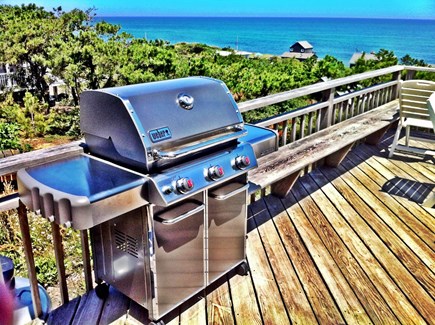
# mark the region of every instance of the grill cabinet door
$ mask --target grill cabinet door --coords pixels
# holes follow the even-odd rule
[[[205,240],[204,231],[205,207],[202,203],[202,198],[203,194],[199,192],[200,201],[189,200],[180,205],[165,209],[158,207],[154,208],[155,215],[154,219],[155,241],[155,301],[153,304],[153,313],[154,319],[158,319],[178,305],[189,298],[205,286]]]
[[[246,182],[238,182],[232,181],[227,183],[223,186],[209,191],[208,214],[208,284],[212,282],[245,260],[245,247],[246,229],[247,209],[246,205],[247,195],[247,187]]]

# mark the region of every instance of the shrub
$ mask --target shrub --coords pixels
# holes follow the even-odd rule
[[[77,108],[67,110],[65,109],[56,111],[53,115],[52,121],[50,125],[50,129],[49,133],[53,135],[65,135],[77,138],[81,136],[80,126],[80,122],[79,109]]]
[[[0,123],[0,150],[15,149],[21,149],[21,146],[19,136],[19,126],[15,123],[10,123],[2,122],[4,123]]]

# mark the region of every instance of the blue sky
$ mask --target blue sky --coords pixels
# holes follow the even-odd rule
[[[327,17],[396,18],[421,19],[435,19],[435,0],[322,0],[218,0],[213,1],[201,0],[169,0],[165,1],[147,0],[129,0],[125,1],[113,0],[36,0],[30,1],[49,10],[60,5],[66,10],[70,10],[74,8],[86,9],[92,7],[96,7],[98,16],[237,16],[306,17]],[[0,0],[0,4],[19,4],[28,2],[21,0]]]

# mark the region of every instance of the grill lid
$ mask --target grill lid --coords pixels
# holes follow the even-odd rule
[[[236,139],[245,134],[242,117],[228,89],[222,81],[203,77],[191,77],[179,79],[88,91],[83,92],[80,105],[81,125],[90,152],[115,162],[148,171],[170,160],[176,159],[218,144]]]

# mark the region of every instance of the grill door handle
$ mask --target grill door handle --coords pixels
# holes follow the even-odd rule
[[[229,193],[222,195],[216,195],[211,193],[210,196],[215,199],[217,200],[221,200],[222,201],[227,199],[244,191],[248,189],[249,188],[249,184],[247,184]]]
[[[226,142],[232,140],[237,139],[242,136],[248,132],[245,130],[240,130],[217,138],[206,140],[208,141],[202,141],[198,143],[176,150],[172,151],[161,151],[157,149],[153,150],[152,152],[154,159],[158,160],[162,159],[163,160],[168,160],[180,158],[190,154],[192,154],[200,151]]]
[[[199,206],[175,218],[167,220],[168,219],[162,219],[158,217],[157,216],[155,220],[163,224],[164,225],[172,225],[177,223],[195,214],[204,210],[205,209],[205,205],[203,204]]]

